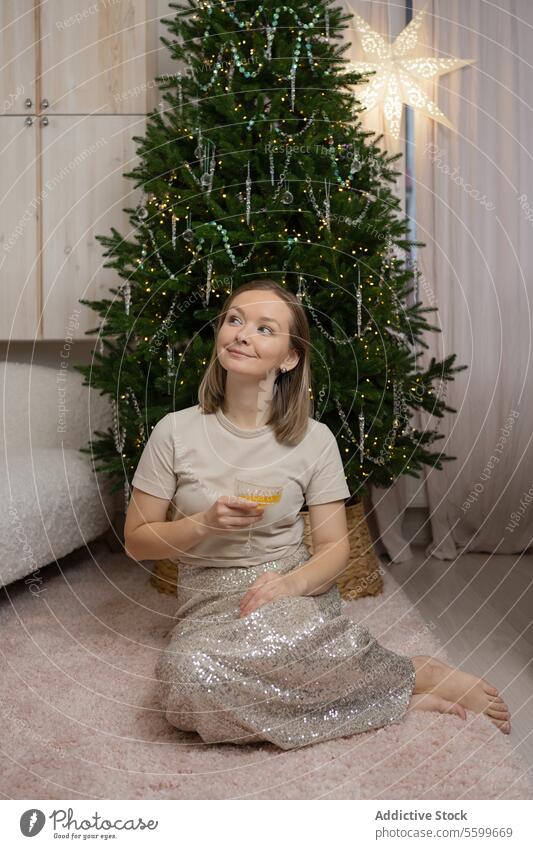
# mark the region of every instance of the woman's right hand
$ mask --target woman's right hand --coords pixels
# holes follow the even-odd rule
[[[232,495],[221,495],[212,505],[209,509],[203,512],[204,521],[209,533],[222,534],[250,527],[264,515],[264,506]]]

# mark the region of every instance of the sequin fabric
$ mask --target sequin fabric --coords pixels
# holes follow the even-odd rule
[[[243,744],[268,741],[286,750],[378,728],[401,720],[406,712],[415,683],[415,666],[410,658],[387,649],[374,638],[366,626],[357,623],[341,612],[341,597],[336,584],[322,595],[287,597],[272,601],[239,618],[239,600],[260,574],[268,570],[285,574],[312,556],[304,542],[293,555],[254,566],[215,568],[180,565],[177,620],[169,635],[169,641],[155,665],[160,699],[167,721],[183,731],[196,731],[205,743]]]

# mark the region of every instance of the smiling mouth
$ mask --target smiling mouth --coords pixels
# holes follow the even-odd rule
[[[251,355],[248,355],[242,352],[228,348],[228,352],[235,355],[242,357],[251,358]]]

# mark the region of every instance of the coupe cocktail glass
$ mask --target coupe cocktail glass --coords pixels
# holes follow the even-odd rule
[[[235,494],[241,498],[266,506],[280,501],[283,489],[283,486],[268,486],[260,484],[255,484],[239,479],[235,479]],[[249,553],[252,549],[252,527],[250,527],[245,550]]]

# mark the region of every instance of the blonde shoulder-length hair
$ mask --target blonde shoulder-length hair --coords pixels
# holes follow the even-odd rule
[[[311,381],[310,358],[310,332],[305,310],[295,295],[270,279],[251,280],[239,287],[230,294],[223,306],[217,322],[215,333],[215,341],[210,359],[198,390],[198,402],[204,414],[214,413],[220,408],[224,412],[225,389],[227,373],[218,360],[216,340],[233,301],[237,295],[249,291],[261,290],[274,293],[288,305],[291,315],[289,326],[289,347],[299,352],[299,361],[293,369],[284,373],[280,372],[275,381],[275,390],[271,399],[269,419],[264,423],[272,425],[277,441],[283,444],[297,445],[305,435],[308,425],[308,418],[313,416],[314,404],[310,395]]]

